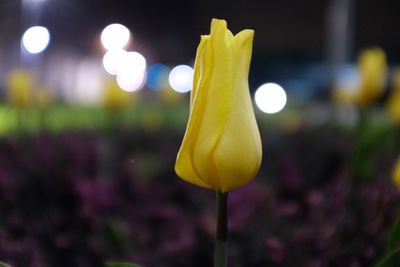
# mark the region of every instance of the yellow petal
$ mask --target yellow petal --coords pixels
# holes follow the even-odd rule
[[[395,185],[399,188],[400,188],[400,157],[395,163],[393,170],[393,173],[392,178]]]
[[[206,55],[205,46],[209,46],[209,38],[204,37],[202,36],[200,44],[197,51],[194,72],[193,88],[191,94],[191,111],[186,131],[182,143],[181,147],[178,153],[175,168],[176,173],[183,179],[196,185],[207,188],[213,188],[208,183],[202,179],[193,166],[192,157],[193,152],[198,130],[197,122],[201,120],[201,113],[199,104],[194,105],[194,101],[198,103],[204,102],[204,95],[202,94],[201,96],[197,94],[199,87],[203,87],[207,80],[205,78],[207,75],[206,71],[209,70],[203,66],[212,60],[209,58],[211,55],[210,51]]]
[[[262,153],[261,139],[255,118],[248,85],[248,76],[252,50],[252,44],[254,32],[251,30],[244,30],[235,36],[235,44],[237,48],[238,54],[236,65],[236,74],[233,87],[232,106],[225,127],[218,144],[214,152],[213,158],[218,172],[221,185],[220,190],[227,192],[242,186],[252,180],[257,173],[261,163]]]
[[[193,121],[193,125],[196,125],[196,132],[194,146],[192,153],[192,158],[194,167],[199,175],[210,185],[214,188],[220,188],[220,182],[216,167],[211,156],[216,145],[221,135],[230,112],[232,95],[232,88],[235,75],[235,54],[233,48],[233,36],[231,32],[227,30],[225,21],[213,19],[211,27],[210,41],[205,50],[205,54],[202,69],[205,74],[201,78],[204,82],[199,89],[194,89],[197,91],[196,96],[200,99],[195,99],[195,104],[198,108],[194,112],[200,113],[198,121]]]
[[[234,37],[234,42],[236,47],[239,54],[239,60],[238,65],[243,67],[241,68],[243,69],[238,70],[238,72],[242,73],[241,71],[247,71],[243,73],[246,82],[248,79],[248,75],[250,64],[252,52],[252,47],[254,35],[254,30],[246,29],[247,30],[243,30],[236,35]]]
[[[201,86],[200,82],[203,80],[200,80],[201,77],[206,75],[206,74],[202,72],[208,69],[202,68],[202,64],[204,64],[203,59],[202,61],[203,56],[205,43],[209,41],[209,36],[207,35],[202,35],[201,38],[200,43],[197,49],[196,55],[196,59],[194,69],[193,83],[193,87],[191,92],[190,105],[190,110],[192,110],[193,103],[197,90]]]
[[[204,38],[199,47],[201,52],[200,58],[196,58],[195,77],[193,92],[193,104],[187,128],[181,150],[178,154],[176,166],[177,173],[181,177],[189,177],[190,182],[197,184],[201,183],[200,180],[213,188],[220,188],[219,181],[217,176],[216,169],[211,156],[214,148],[223,130],[230,108],[231,90],[234,77],[234,68],[233,63],[234,54],[231,48],[233,35],[226,29],[226,22],[222,20],[212,20],[211,33],[209,38]],[[191,162],[187,159],[184,161],[181,159],[189,157]],[[184,174],[183,171],[190,173],[190,176]],[[197,174],[198,179],[194,178],[193,174]]]

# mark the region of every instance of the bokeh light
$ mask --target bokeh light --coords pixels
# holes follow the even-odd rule
[[[102,70],[97,61],[88,59],[89,60],[84,60],[77,65],[75,65],[74,74],[74,85],[70,88],[66,88],[69,92],[69,101],[82,104],[89,105],[95,105],[101,103],[102,97],[102,90],[103,80],[101,74]]]
[[[143,87],[146,79],[146,60],[143,55],[137,52],[128,52],[122,61],[120,66],[118,69],[116,80],[119,86],[124,90],[128,92],[131,92],[139,90]]]
[[[185,93],[190,91],[192,88],[193,76],[194,72],[193,68],[187,65],[179,65],[175,67],[174,67],[170,73],[169,76],[169,81],[171,88],[177,92],[181,93]]]
[[[115,23],[116,24],[111,24],[104,28],[101,34],[101,41],[104,47],[108,50],[116,49],[120,49],[124,48],[127,44],[130,38],[130,32],[128,28],[121,24]]]
[[[106,53],[103,57],[103,65],[106,72],[112,75],[116,75],[118,71],[119,66],[121,66],[122,62],[123,62],[126,55],[127,55],[127,51],[123,49],[114,49],[106,52]]]
[[[355,64],[343,64],[338,70],[335,78],[334,85],[332,89],[332,96],[335,103],[344,106],[353,106],[359,93],[360,83],[360,77],[359,72]]]
[[[265,83],[258,88],[255,93],[255,101],[258,108],[262,111],[266,113],[276,113],[280,111],[285,107],[287,99],[286,93],[283,88],[279,85],[275,83]]]
[[[353,93],[357,93],[355,92],[360,86],[360,76],[359,72],[357,68],[358,67],[353,64],[345,64],[340,67],[336,76],[335,83],[337,87],[344,88],[354,91]]]
[[[148,74],[147,81],[147,85],[150,89],[154,91],[158,91],[164,88],[165,88],[168,83],[168,79],[169,69],[166,65],[157,63],[149,67],[147,74]]]
[[[22,37],[22,43],[24,47],[29,53],[34,54],[40,53],[46,49],[50,41],[50,34],[47,28],[46,28],[42,26],[33,26],[26,30]]]

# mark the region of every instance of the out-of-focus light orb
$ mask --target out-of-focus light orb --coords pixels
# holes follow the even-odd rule
[[[138,91],[144,86],[146,78],[146,60],[143,55],[137,52],[127,52],[119,67],[118,68],[116,80],[118,85],[124,90],[128,92]]]
[[[116,24],[111,24],[104,28],[101,34],[101,41],[104,47],[108,50],[116,49],[120,49],[124,48],[127,44],[129,40],[130,36],[130,32],[128,28],[121,24],[115,23]]]
[[[191,91],[192,87],[193,77],[194,72],[193,68],[187,65],[178,65],[172,69],[169,75],[169,81],[171,88],[177,92],[181,93],[185,93]]]
[[[276,113],[280,111],[285,107],[287,99],[286,93],[283,88],[279,85],[275,83],[265,83],[258,88],[255,93],[255,101],[258,108],[262,111],[266,113]]]
[[[161,89],[165,88],[168,83],[168,79],[169,69],[168,67],[162,64],[157,63],[149,67],[148,71],[147,72],[147,85],[151,90],[156,91],[163,90]]]
[[[360,88],[360,74],[358,69],[356,65],[352,64],[346,64],[342,66],[341,66],[335,78],[335,86],[339,88],[347,88],[345,89],[352,92],[350,93],[356,94],[358,89]]]
[[[121,66],[124,61],[125,56],[127,55],[127,51],[123,49],[115,49],[107,51],[103,57],[103,65],[106,72],[112,75],[116,75],[118,71],[119,66]]]
[[[22,37],[22,43],[24,47],[28,52],[32,54],[36,54],[41,52],[45,50],[49,44],[50,40],[50,34],[47,28],[46,28],[42,26],[33,26],[26,30]]]

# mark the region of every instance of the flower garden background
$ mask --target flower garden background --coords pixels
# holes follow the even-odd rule
[[[30,128],[19,128],[3,134],[0,144],[0,219],[0,258],[14,266],[100,266],[108,259],[123,259],[149,266],[206,266],[211,264],[215,219],[214,196],[212,191],[199,189],[176,178],[173,168],[186,120],[186,103],[180,108],[175,105],[152,109],[137,107],[122,111],[118,114],[71,108],[48,113],[43,125],[33,111],[19,114]],[[372,266],[386,250],[389,230],[399,212],[399,192],[392,180],[393,165],[398,154],[398,129],[387,120],[374,122],[360,133],[351,125],[332,119],[316,125],[296,114],[292,108],[272,119],[257,113],[265,153],[262,167],[256,179],[249,185],[232,193],[229,204],[230,214],[229,220],[231,266],[294,266],[298,261],[307,266]],[[68,117],[79,113],[84,123],[67,127]],[[61,120],[57,116],[65,116],[67,120]],[[2,112],[14,112],[8,108]]]

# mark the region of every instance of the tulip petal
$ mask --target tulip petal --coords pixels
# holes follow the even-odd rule
[[[210,36],[208,35],[202,35],[201,38],[200,43],[197,49],[196,56],[196,60],[194,68],[193,85],[190,98],[190,113],[192,110],[193,104],[195,96],[199,87],[201,87],[200,81],[201,82],[202,82],[201,78],[205,75],[204,71],[208,70],[207,69],[201,66],[205,63],[200,59],[202,59],[204,52],[204,47],[206,42],[209,42]]]
[[[211,24],[210,43],[205,50],[203,69],[207,69],[206,75],[200,78],[208,82],[201,86],[201,90],[196,94],[195,104],[199,107],[197,112],[201,113],[196,124],[198,128],[195,144],[195,150],[193,150],[192,158],[194,167],[201,177],[206,180],[213,188],[217,189],[221,187],[218,173],[212,157],[213,152],[219,140],[230,112],[231,107],[232,91],[233,82],[235,77],[235,55],[232,49],[233,39],[233,35],[226,27],[226,21],[213,19]]]
[[[260,166],[262,157],[261,140],[252,105],[248,84],[248,76],[252,50],[252,44],[254,32],[251,30],[244,30],[234,37],[234,42],[239,52],[236,64],[237,68],[233,88],[232,107],[223,132],[214,153],[213,157],[219,173],[221,185],[221,190],[225,192],[230,191],[244,185],[254,178]]]
[[[190,116],[184,138],[180,149],[178,153],[175,168],[176,173],[183,179],[198,186],[208,188],[212,188],[207,181],[204,181],[194,168],[192,160],[192,155],[195,148],[194,147],[197,134],[196,123],[199,119],[198,117],[202,113],[193,110],[199,108],[194,106],[195,99],[201,99],[201,97],[197,96],[198,88],[204,86],[204,84],[207,80],[202,76],[207,76],[205,72],[209,69],[203,67],[205,63],[206,59],[205,49],[206,45],[209,41],[209,36],[202,36],[201,41],[197,50],[196,59],[194,70],[193,87],[191,94],[191,103]]]
[[[213,188],[219,188],[220,184],[213,159],[210,157],[219,139],[222,132],[230,110],[232,95],[231,90],[235,74],[234,55],[231,47],[233,43],[233,36],[231,32],[227,30],[225,20],[213,20],[211,24],[211,33],[209,38],[204,38],[204,43],[200,46],[202,53],[199,62],[196,62],[194,84],[192,107],[187,129],[181,149],[184,150],[184,143],[188,144],[186,148],[188,155],[178,154],[177,165],[177,169],[183,169],[178,165],[182,165],[182,158],[189,156],[191,159],[191,174],[196,173],[199,180],[192,182],[198,184],[200,179]],[[180,177],[185,176],[182,172],[176,171]]]

